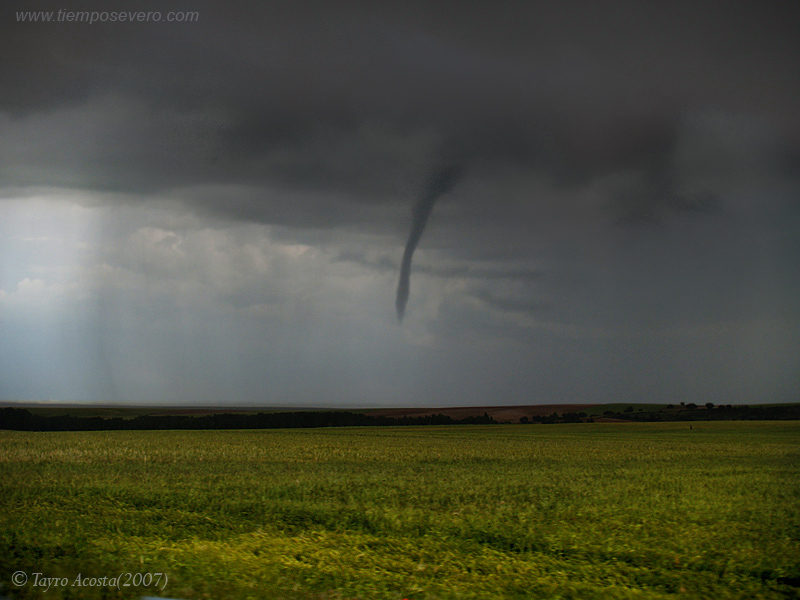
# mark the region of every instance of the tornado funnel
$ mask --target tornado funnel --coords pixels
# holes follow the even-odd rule
[[[422,195],[413,207],[411,229],[407,240],[402,259],[396,298],[396,308],[399,321],[403,320],[410,291],[410,279],[411,265],[414,252],[419,242],[437,199],[455,186],[461,174],[461,166],[453,164],[449,164],[433,172]]]

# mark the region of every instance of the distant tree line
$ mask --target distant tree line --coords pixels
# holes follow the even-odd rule
[[[603,416],[622,420],[652,422],[669,421],[710,421],[733,420],[800,420],[800,404],[788,404],[767,406],[731,405],[715,405],[709,402],[702,408],[693,403],[681,404],[677,406],[669,405],[666,410],[632,412],[629,407],[620,412],[604,411]]]
[[[455,419],[442,414],[414,417],[399,417],[371,416],[356,412],[340,411],[305,411],[250,414],[222,413],[199,416],[173,415],[144,415],[128,419],[121,418],[85,417],[68,415],[56,416],[43,416],[32,413],[28,409],[4,408],[0,410],[0,429],[30,431],[88,431],[111,430],[204,430],[295,428],[341,427],[354,426],[392,426],[478,424],[497,424],[487,412],[480,416]]]
[[[529,417],[525,416],[520,418],[520,423],[526,424],[533,423],[544,424],[567,423],[577,423],[584,422],[587,418],[587,414],[584,412],[574,413],[576,412],[566,412],[561,415],[554,411],[551,415],[537,415]]]
[[[644,422],[742,420],[800,420],[800,404],[787,404],[768,406],[749,406],[715,405],[710,402],[699,408],[695,403],[669,405],[664,409],[639,409],[635,412],[634,407],[630,405],[619,411],[607,410],[602,413],[603,417],[621,420]],[[524,416],[518,421],[523,424],[535,424],[576,423],[580,422],[593,423],[597,414],[589,415],[585,412],[566,412],[560,415],[556,411],[549,415]]]

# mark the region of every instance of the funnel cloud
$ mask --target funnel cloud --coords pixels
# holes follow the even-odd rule
[[[413,207],[411,228],[402,259],[396,299],[396,308],[399,321],[403,320],[410,291],[410,273],[413,254],[420,240],[435,203],[438,198],[452,189],[456,184],[461,174],[461,165],[449,164],[434,172],[430,179],[423,195]]]

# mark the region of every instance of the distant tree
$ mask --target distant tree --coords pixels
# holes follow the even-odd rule
[[[698,406],[694,403],[690,403],[687,405],[687,409],[692,410],[696,409],[697,407]]]
[[[624,410],[624,412],[628,413],[629,412],[633,412],[633,407],[631,406],[627,406]]]
[[[674,405],[672,404],[668,404],[667,407],[667,409],[673,409],[674,407]]]
[[[612,417],[616,414],[614,412],[610,410],[605,410],[607,411],[604,411],[603,415],[607,417]]]
[[[705,408],[710,410],[714,408],[714,404],[711,402],[707,402],[705,406],[707,407]]]
[[[527,416],[524,416],[520,418],[519,422],[522,424],[528,424],[529,422],[529,420]]]
[[[683,407],[685,406],[685,402],[681,401],[683,402],[680,402],[680,406]]]

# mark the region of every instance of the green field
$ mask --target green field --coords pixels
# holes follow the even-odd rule
[[[284,598],[348,599],[501,598],[799,598],[800,592],[800,422],[677,423],[473,426],[291,430],[41,433],[0,431],[0,596],[27,598],[137,598],[145,594],[187,599]],[[74,578],[162,572],[169,577],[166,587],[76,587]],[[68,579],[68,585],[33,586],[34,575]],[[29,582],[20,588],[11,581],[16,571],[26,572]]]

